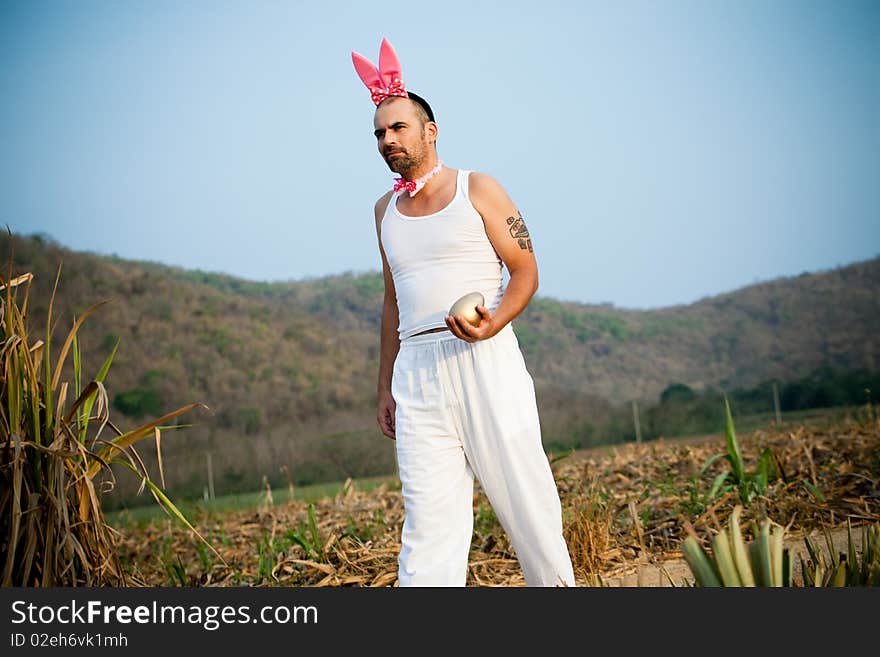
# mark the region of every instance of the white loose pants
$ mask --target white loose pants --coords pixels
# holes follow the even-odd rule
[[[572,564],[562,532],[561,504],[547,457],[543,450],[533,381],[525,364],[511,323],[490,339],[469,343],[446,331],[419,335],[403,340],[392,370],[392,395],[396,403],[396,450],[405,508],[399,564],[399,586],[465,586],[468,556],[472,538],[474,477],[479,481],[495,513],[510,538],[528,586],[575,586]]]

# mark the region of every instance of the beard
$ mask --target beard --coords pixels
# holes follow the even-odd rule
[[[383,156],[391,171],[399,174],[407,180],[411,179],[410,173],[418,170],[425,158],[425,149],[420,149],[416,152],[411,152],[401,147],[397,147],[386,152]],[[400,154],[393,158],[390,157],[391,153]]]

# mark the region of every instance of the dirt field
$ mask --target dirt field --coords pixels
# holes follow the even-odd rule
[[[395,586],[403,505],[399,490],[385,488],[363,493],[352,483],[332,499],[316,502],[313,508],[302,502],[277,505],[267,498],[259,509],[216,517],[206,514],[193,520],[216,551],[204,547],[189,531],[170,521],[159,521],[141,529],[130,528],[121,535],[120,555],[133,584],[204,586]],[[726,451],[722,435],[596,449],[551,460],[563,504],[565,530],[579,585],[595,584],[598,577],[605,586],[680,586],[693,580],[679,550],[688,525],[706,543],[741,500],[737,488],[710,497],[712,482],[731,465],[725,458],[711,458]],[[808,533],[824,548],[823,528],[831,531],[836,552],[845,551],[847,518],[856,529],[854,539],[861,538],[861,525],[880,522],[880,422],[849,421],[825,427],[770,428],[738,437],[747,476],[756,473],[761,453],[769,454],[778,472],[745,508],[742,519],[744,531],[764,516],[786,528],[786,545],[792,551],[794,579],[799,580],[798,555],[804,552],[803,534]],[[478,486],[474,499],[475,529],[469,563],[468,586],[523,586],[523,578],[513,550]]]

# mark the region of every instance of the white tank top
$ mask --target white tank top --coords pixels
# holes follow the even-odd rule
[[[380,225],[381,241],[395,286],[399,313],[398,333],[401,340],[428,329],[447,327],[444,319],[453,303],[467,293],[478,291],[483,294],[485,307],[494,313],[503,296],[502,277],[502,262],[488,238],[482,218],[468,199],[468,171],[458,170],[456,192],[451,202],[442,210],[426,216],[414,217],[401,214],[396,206],[400,191],[391,197]]]

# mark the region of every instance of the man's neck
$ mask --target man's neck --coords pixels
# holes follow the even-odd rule
[[[405,174],[401,174],[406,180],[411,181],[417,180],[419,178],[428,174],[439,162],[438,156],[434,156],[429,158],[420,166],[416,169],[408,172]]]

